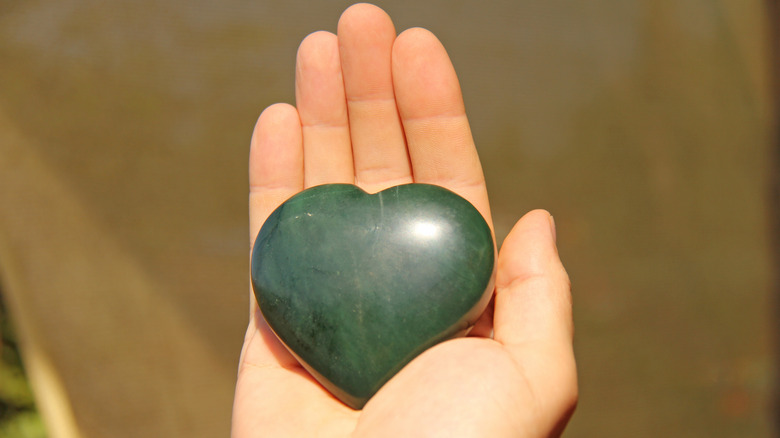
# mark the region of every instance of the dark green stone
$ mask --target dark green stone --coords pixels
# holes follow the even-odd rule
[[[263,315],[277,336],[319,382],[349,406],[359,410],[378,389],[406,364],[427,348],[466,331],[483,310],[491,294],[494,263],[494,247],[489,227],[479,212],[466,200],[444,188],[425,184],[400,185],[371,195],[352,185],[333,184],[313,187],[290,198],[273,212],[260,230],[254,246],[252,264],[252,285]]]

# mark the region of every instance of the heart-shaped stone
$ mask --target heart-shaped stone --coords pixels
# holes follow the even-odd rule
[[[484,309],[491,295],[494,266],[494,247],[490,229],[483,217],[467,200],[444,188],[426,184],[410,184],[393,187],[375,194],[368,194],[356,186],[344,184],[330,184],[313,187],[290,198],[270,215],[257,236],[252,257],[252,285],[261,310],[271,329],[307,370],[329,391],[349,406],[359,409],[396,373],[416,356],[435,344],[467,332]]]

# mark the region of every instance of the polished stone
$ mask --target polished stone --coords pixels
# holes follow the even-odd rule
[[[275,210],[265,222],[256,239],[251,266],[253,288],[264,317],[277,336],[315,378],[334,395],[351,407],[359,410],[376,391],[406,364],[429,347],[467,331],[484,309],[491,295],[494,266],[494,247],[490,229],[481,215],[469,202],[447,189],[428,184],[410,184],[393,187],[375,194],[368,194],[354,185],[330,184],[313,187],[292,197]]]

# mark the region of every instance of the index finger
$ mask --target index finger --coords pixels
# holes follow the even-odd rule
[[[494,321],[495,340],[502,344],[520,367],[541,403],[557,407],[553,412],[572,412],[577,400],[577,375],[573,347],[572,304],[569,279],[557,253],[555,238],[554,224],[549,213],[542,210],[536,210],[525,215],[515,226],[505,240],[498,259]]]
[[[435,184],[448,188],[470,201],[481,213],[492,229],[492,223],[484,175],[471,133],[457,76],[444,47],[432,33],[422,28],[412,28],[397,37],[393,49],[393,77],[395,94],[406,137],[415,182]]]

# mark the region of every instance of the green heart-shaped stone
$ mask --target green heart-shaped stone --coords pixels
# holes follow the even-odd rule
[[[467,332],[484,309],[491,295],[494,264],[494,247],[490,229],[483,217],[469,202],[447,189],[428,184],[410,184],[393,187],[375,194],[368,194],[356,186],[344,184],[329,184],[311,188],[292,197],[276,209],[265,222],[255,241],[251,269],[254,292],[264,317],[279,339],[320,383],[347,405],[359,409],[400,369],[424,350],[442,341]]]

